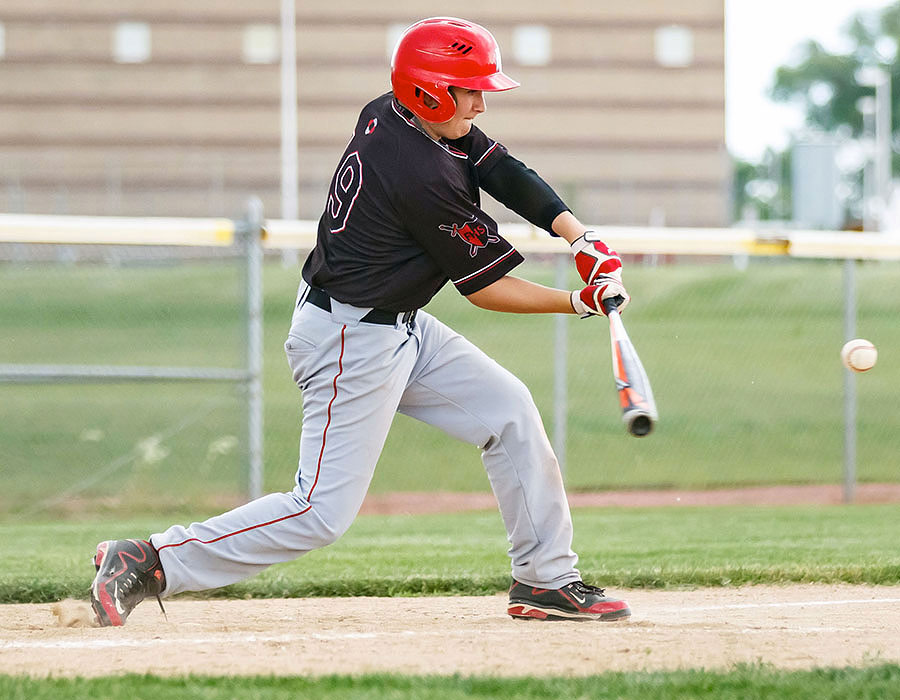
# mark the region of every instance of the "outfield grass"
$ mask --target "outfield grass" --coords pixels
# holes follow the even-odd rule
[[[896,546],[896,534],[900,529],[900,506],[833,506],[823,507],[612,509],[575,509],[575,548],[581,556],[579,567],[587,581],[618,587],[716,586],[767,583],[806,582],[900,584],[900,551]],[[453,594],[468,595],[497,593],[509,586],[509,569],[504,528],[497,512],[480,512],[449,515],[360,517],[345,536],[334,545],[270,569],[247,581],[207,594],[230,597],[261,597]],[[89,560],[97,541],[114,537],[144,537],[169,525],[160,518],[126,521],[0,525],[0,550],[4,554],[0,577],[0,603],[53,601],[66,597],[85,598],[93,573]]]
[[[635,301],[625,315],[628,327],[654,383],[662,419],[656,433],[642,441],[624,436],[610,374],[608,342],[602,321],[570,319],[567,484],[575,490],[637,487],[697,487],[734,484],[839,482],[842,462],[841,273],[838,263],[754,263],[744,272],[726,264],[630,267],[626,273]],[[239,394],[222,385],[141,384],[104,386],[0,386],[0,512],[15,518],[39,512],[179,513],[237,502],[245,490],[243,418]],[[148,364],[240,366],[241,273],[237,265],[195,264],[166,267],[4,266],[0,278],[0,362]],[[858,268],[859,332],[880,346],[879,366],[859,379],[859,478],[864,481],[898,480],[900,363],[895,349],[900,346],[900,278],[895,264],[867,264]],[[282,350],[299,273],[272,263],[265,269],[265,490],[289,489],[296,463],[301,397],[291,382]],[[428,307],[528,383],[545,418],[552,417],[553,317],[498,314],[477,310],[448,288]],[[477,450],[399,415],[372,483],[372,490],[488,490]],[[524,277],[551,283],[552,267],[539,261],[522,268]],[[161,450],[135,449],[161,433]]]
[[[399,700],[406,698],[421,700],[452,700],[470,698],[557,700],[563,698],[661,700],[708,698],[731,700],[766,698],[880,700],[897,697],[900,684],[900,665],[880,665],[867,668],[821,669],[807,671],[778,670],[763,666],[741,666],[729,672],[713,672],[701,670],[666,672],[610,673],[580,678],[517,679],[379,675],[331,676],[316,679],[292,677],[249,678],[196,676],[177,678],[132,675],[94,679],[33,679],[22,677],[0,676],[0,695],[9,700],[54,700],[63,697],[73,700],[128,700],[151,697],[155,700],[239,700],[264,697],[269,700],[307,699]]]

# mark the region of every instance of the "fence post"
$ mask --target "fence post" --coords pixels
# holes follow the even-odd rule
[[[264,230],[264,215],[262,201],[254,196],[248,201],[246,219],[242,224],[246,258],[246,321],[247,343],[247,410],[249,477],[248,487],[249,497],[254,500],[262,495],[263,479],[263,445],[262,346],[262,258],[262,238]]]
[[[844,425],[843,495],[844,503],[854,502],[856,482],[857,414],[856,378],[852,370],[844,368],[844,399],[843,403]],[[843,321],[845,341],[853,339],[856,334],[856,306],[855,259],[848,258],[844,260],[843,275],[844,316]]]

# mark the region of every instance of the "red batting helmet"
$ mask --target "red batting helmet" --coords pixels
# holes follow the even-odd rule
[[[452,86],[473,90],[500,91],[518,87],[519,83],[502,73],[499,46],[491,33],[479,25],[465,20],[447,17],[436,17],[417,22],[406,30],[395,47],[391,63],[391,79],[394,95],[417,116],[430,123],[444,123],[454,117],[456,106],[448,88]],[[426,93],[438,103],[435,108],[428,107],[423,100]]]

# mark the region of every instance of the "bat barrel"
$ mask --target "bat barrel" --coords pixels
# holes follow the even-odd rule
[[[641,411],[632,411],[622,417],[626,425],[629,433],[637,437],[642,437],[647,435],[652,431],[654,423],[652,416],[645,412]]]
[[[603,303],[609,320],[610,337],[612,350],[613,372],[623,412],[623,420],[629,433],[636,437],[643,437],[651,433],[657,418],[656,408],[649,380],[618,313],[616,299],[604,299]]]

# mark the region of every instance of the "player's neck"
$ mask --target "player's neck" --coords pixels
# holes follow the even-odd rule
[[[425,121],[415,117],[415,119],[421,131],[430,138],[434,141],[438,143],[443,143],[442,137],[434,131],[432,127]]]

